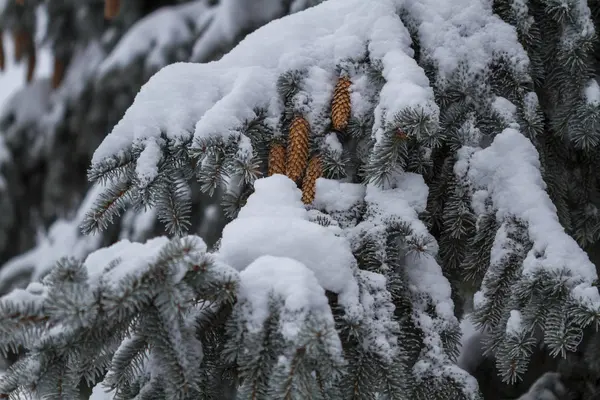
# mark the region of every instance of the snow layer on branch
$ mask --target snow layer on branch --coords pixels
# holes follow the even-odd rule
[[[108,392],[107,392],[105,387],[104,387],[102,381],[94,386],[93,390],[88,400],[113,400],[115,396],[115,390]]]
[[[117,283],[125,277],[125,276],[142,272],[150,265],[155,262],[162,249],[170,240],[165,237],[159,237],[148,240],[146,243],[133,243],[128,240],[122,240],[108,247],[102,248],[92,253],[86,258],[84,263],[88,272],[89,282],[95,282],[99,281],[101,277],[108,279],[106,283]],[[105,270],[112,260],[119,260],[118,265],[105,275]]]
[[[319,319],[319,325],[334,330],[334,320],[324,291],[313,272],[300,262],[289,258],[268,256],[262,256],[250,264],[245,270],[240,273],[240,284],[238,294],[238,301],[245,306],[244,318],[246,319],[247,329],[251,332],[261,331],[264,323],[270,314],[270,300],[272,295],[276,299],[283,301],[280,318],[281,324],[280,331],[286,340],[295,341],[309,314]],[[337,343],[340,356],[341,354],[341,344]]]
[[[600,296],[596,288],[591,286],[597,276],[595,267],[573,238],[567,234],[558,220],[555,207],[546,191],[546,186],[540,171],[541,167],[537,151],[531,142],[517,130],[509,128],[496,136],[490,147],[483,149],[464,148],[459,151],[460,158],[455,167],[458,172],[468,170],[468,180],[473,183],[475,191],[473,196],[475,209],[484,209],[483,204],[476,204],[490,195],[497,212],[497,220],[501,221],[510,216],[521,219],[528,224],[528,230],[533,247],[524,261],[523,275],[527,276],[539,270],[550,272],[566,269],[571,272],[574,278],[585,280],[573,291],[574,295],[582,300],[600,304]]]
[[[439,70],[440,78],[447,79],[463,62],[472,77],[476,74],[486,70],[490,62],[498,56],[502,55],[510,62],[509,67],[513,68],[518,75],[523,76],[528,74],[529,59],[518,39],[515,28],[501,20],[492,10],[492,2],[485,0],[422,0],[418,1],[404,0],[402,6],[412,18],[418,33],[421,49],[423,56],[433,61]]]
[[[364,185],[360,184],[346,183],[335,180],[320,178],[316,182],[316,191],[315,198],[312,203],[315,207],[328,213],[348,211],[353,206],[362,202],[366,192]]]
[[[200,0],[177,6],[161,8],[137,22],[123,37],[115,48],[99,67],[99,74],[100,78],[109,72],[126,66],[133,62],[137,57],[145,56],[146,68],[159,67],[166,65],[166,55],[168,51],[175,47],[189,44],[195,39],[198,32],[204,29],[209,22],[214,10],[208,6],[206,0]]]
[[[219,254],[225,263],[240,271],[245,270],[252,262],[265,255],[291,258],[301,263],[314,272],[320,285],[325,289],[341,294],[347,293],[351,296],[356,295],[358,289],[352,273],[357,266],[349,245],[344,238],[335,236],[330,230],[309,221],[307,213],[301,199],[301,192],[290,179],[281,174],[255,181],[255,191],[249,198],[236,219],[228,224],[224,229]]]
[[[413,236],[406,239],[421,237],[426,240],[423,253],[415,254],[409,254],[407,262],[411,266],[406,269],[411,282],[411,289],[416,293],[424,293],[431,297],[438,317],[452,323],[458,323],[453,314],[454,307],[451,298],[451,289],[448,280],[443,276],[441,268],[435,259],[439,247],[417,215],[425,209],[428,193],[428,188],[421,175],[410,173],[404,173],[397,176],[393,189],[383,190],[373,185],[368,186],[365,200],[367,204],[368,225],[373,229],[379,229],[394,221],[409,224]],[[420,311],[424,312],[428,305],[424,304]],[[365,229],[359,225],[356,229]],[[430,326],[425,328],[431,329],[434,327]]]
[[[468,388],[467,392],[475,398],[477,391],[477,383],[472,377],[452,363],[445,352],[441,334],[443,330],[458,328],[458,322],[454,314],[454,307],[451,297],[451,287],[436,259],[438,245],[418,216],[418,212],[425,210],[428,194],[428,188],[421,175],[410,173],[397,174],[391,184],[391,188],[384,190],[373,185],[367,185],[365,200],[367,207],[365,220],[358,225],[349,236],[354,243],[365,234],[384,242],[387,227],[394,223],[406,224],[412,232],[405,240],[409,243],[412,239],[423,245],[419,251],[408,251],[405,257],[406,266],[405,270],[408,281],[408,286],[412,294],[414,309],[412,320],[423,332],[425,346],[413,370],[417,378],[436,377],[452,378]],[[433,316],[429,311],[432,306],[434,311]]]
[[[309,273],[317,279],[309,284],[318,283],[322,291],[328,290],[338,294],[338,299],[348,318],[369,327],[363,345],[387,359],[393,358],[397,347],[394,338],[390,333],[395,331],[393,326],[393,304],[386,289],[386,278],[382,275],[358,271],[356,261],[346,238],[338,236],[330,229],[309,221],[309,216],[301,199],[302,194],[293,181],[283,175],[275,175],[254,181],[255,191],[249,198],[236,219],[227,225],[223,232],[218,258],[244,274],[251,265],[269,255],[269,268],[281,260],[295,260],[294,269],[304,268],[303,276]],[[278,288],[290,280],[286,277],[283,283],[271,281],[270,277],[264,277],[263,284]],[[276,274],[278,279],[285,275]],[[255,271],[247,274],[256,275]]]
[[[330,0],[312,8],[272,22],[249,35],[234,49],[218,61],[206,64],[174,64],[159,71],[142,89],[125,115],[95,152],[92,163],[96,164],[105,158],[126,150],[134,143],[163,134],[175,139],[190,137],[194,131],[198,139],[222,134],[225,139],[244,121],[253,118],[255,107],[268,109],[272,118],[277,119],[281,109],[276,91],[276,80],[285,71],[316,68],[333,75],[339,62],[364,57],[367,47],[370,51],[370,56],[383,62],[383,74],[387,81],[382,93],[380,105],[390,117],[407,108],[424,109],[428,114],[437,112],[432,90],[423,70],[413,61],[410,36],[396,13],[399,0]],[[313,89],[313,99],[328,98],[331,84]]]

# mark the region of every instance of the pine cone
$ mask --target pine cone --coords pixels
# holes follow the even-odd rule
[[[297,181],[302,175],[307,166],[309,151],[309,143],[310,127],[308,122],[302,116],[295,116],[290,127],[289,138],[287,150],[286,169],[286,175],[294,181]]]
[[[3,71],[5,66],[5,54],[4,49],[3,34],[1,30],[0,32],[0,71]]]
[[[270,150],[269,157],[268,171],[268,175],[271,176],[275,174],[285,174],[286,156],[286,152],[285,148],[282,144],[278,143],[273,143]]]
[[[322,176],[322,164],[320,156],[313,156],[310,160],[302,185],[302,200],[305,204],[309,204],[313,202],[315,197],[316,189],[316,180]]]
[[[57,89],[61,84],[63,80],[65,74],[66,66],[63,60],[55,56],[54,59],[54,63],[52,81],[52,87],[53,89]]]
[[[105,18],[108,19],[112,19],[118,15],[120,8],[120,0],[105,0]]]
[[[14,50],[14,56],[16,62],[20,62],[22,59],[25,52],[26,34],[23,30],[17,30],[13,32]]]
[[[16,0],[16,3],[19,5],[24,5],[25,1],[26,0]]]
[[[26,78],[28,83],[32,82],[34,76],[36,65],[36,51],[34,46],[29,53],[28,58],[27,73]]]
[[[340,77],[335,87],[331,110],[332,128],[338,131],[342,131],[346,129],[351,113],[351,103],[350,90],[351,82],[348,77]]]

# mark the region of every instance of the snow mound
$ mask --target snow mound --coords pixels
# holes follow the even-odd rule
[[[260,179],[255,182],[255,191],[249,198],[247,203],[240,212],[238,217],[224,228],[219,254],[220,258],[227,264],[241,272],[259,258],[265,256],[286,257],[296,260],[312,270],[321,286],[325,289],[336,293],[357,292],[353,271],[356,267],[356,262],[347,241],[343,238],[334,235],[330,230],[309,221],[304,205],[301,200],[301,192],[290,179],[282,175],[275,175],[271,177]]]
[[[319,284],[314,273],[303,264],[290,258],[267,256],[262,256],[249,265],[245,270],[240,273],[240,284],[238,294],[238,299],[245,309],[243,314],[246,321],[248,332],[260,332],[264,323],[270,314],[270,304],[271,296],[283,301],[283,306],[280,317],[280,331],[286,340],[294,341],[298,335],[305,321],[309,314],[318,318],[324,328],[335,329],[334,322],[325,292]],[[341,355],[341,343],[338,349]]]

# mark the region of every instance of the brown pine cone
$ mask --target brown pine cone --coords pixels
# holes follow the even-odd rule
[[[0,71],[3,71],[5,67],[5,54],[4,49],[3,34],[1,30],[0,32]]]
[[[66,69],[66,65],[64,61],[59,58],[55,56],[54,59],[54,63],[52,81],[52,87],[53,89],[57,89],[61,84],[64,78],[65,73]]]
[[[28,56],[28,60],[27,71],[26,79],[28,83],[32,82],[34,76],[36,65],[36,50],[34,46],[30,51]]]
[[[120,8],[120,0],[105,0],[105,18],[108,19],[112,19],[118,15]]]
[[[280,143],[273,143],[270,150],[269,157],[268,171],[268,175],[271,176],[275,174],[285,174],[286,158],[286,150],[284,146]]]
[[[322,164],[320,156],[315,156],[310,159],[306,173],[303,180],[302,187],[302,200],[305,204],[309,204],[313,202],[315,197],[316,191],[316,180],[322,176]]]
[[[340,77],[336,85],[334,92],[331,109],[331,117],[333,129],[339,131],[345,130],[349,121],[351,113],[351,101],[350,90],[351,82],[348,77]]]
[[[286,175],[295,182],[299,180],[307,166],[308,162],[309,148],[309,143],[310,127],[308,122],[302,116],[296,116],[291,123],[287,150],[286,169]]]
[[[14,56],[16,62],[20,62],[22,59],[25,52],[26,34],[23,30],[17,30],[13,32],[14,50]]]

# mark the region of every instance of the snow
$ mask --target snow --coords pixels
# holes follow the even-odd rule
[[[158,261],[166,245],[170,242],[169,238],[163,236],[150,239],[143,243],[130,242],[129,240],[121,240],[110,246],[98,250],[92,253],[86,258],[84,263],[88,272],[89,283],[93,285],[101,284],[108,287],[117,288],[120,282],[126,277],[142,276]],[[183,275],[189,266],[195,264],[206,252],[206,246],[199,237],[190,237],[186,238],[192,241],[191,251],[184,256],[184,260],[179,263],[170,263],[169,266],[175,268],[171,273],[175,284]],[[111,262],[118,260],[116,265]]]
[[[343,151],[343,147],[339,140],[334,132],[331,132],[325,136],[325,144],[327,147],[328,152],[338,155],[342,153]]]
[[[240,273],[240,284],[238,294],[238,300],[243,306],[248,332],[255,332],[262,331],[264,323],[270,315],[270,307],[271,295],[275,299],[283,302],[280,317],[280,331],[286,340],[295,341],[309,315],[318,319],[320,328],[329,329],[335,329],[334,322],[325,292],[319,283],[314,273],[303,264],[293,259],[283,257],[263,256],[258,258]],[[337,342],[338,352],[341,356],[341,343]]]
[[[136,172],[140,187],[144,188],[158,177],[158,164],[162,159],[162,154],[160,146],[155,138],[150,138],[144,143],[144,147],[140,155],[137,160],[136,167]]]
[[[430,235],[425,226],[419,219],[418,214],[425,209],[428,195],[428,188],[422,176],[411,173],[399,173],[390,179],[390,189],[382,189],[373,185],[367,185],[364,200],[367,207],[363,220],[355,227],[348,230],[345,235],[352,244],[360,244],[365,236],[382,247],[376,250],[382,253],[386,251],[384,246],[387,228],[394,223],[407,224],[411,231],[406,240],[415,240],[424,246],[419,251],[408,251],[404,260],[406,264],[405,272],[408,280],[408,285],[414,306],[414,311],[411,317],[414,323],[423,331],[425,347],[413,370],[417,377],[434,376],[451,377],[464,383],[470,388],[476,388],[476,383],[458,367],[452,365],[444,351],[440,331],[459,325],[454,315],[454,306],[451,299],[451,287],[436,259],[438,246],[434,238]],[[430,316],[429,310],[433,307],[435,314]],[[374,321],[383,321],[383,317],[376,317]],[[386,254],[381,254],[383,260]],[[388,266],[382,265],[382,270]]]
[[[30,84],[17,90],[10,96],[6,98],[4,106],[0,110],[0,121],[6,120],[10,121],[10,125],[6,126],[3,133],[9,139],[22,132],[22,128],[31,126],[36,127],[40,122],[40,116],[46,113],[51,108],[51,88],[50,83],[46,78],[34,81]],[[7,79],[17,79],[8,72]]]
[[[505,122],[510,123],[514,121],[516,117],[517,113],[517,108],[514,104],[504,97],[496,96],[493,102],[492,107],[496,111]]]
[[[244,0],[222,0],[220,4],[212,9],[210,25],[195,44],[192,57],[193,61],[204,62],[215,53],[233,45],[239,36],[285,14],[288,10],[293,13],[304,9],[313,4],[322,0],[295,0],[291,3],[280,0],[255,0],[251,2]]]
[[[596,106],[600,105],[600,86],[596,80],[592,78],[584,90],[584,95],[586,100],[589,105]]]
[[[98,74],[99,79],[111,72],[121,69],[129,65],[137,58],[145,56],[145,68],[150,70],[164,66],[167,62],[167,54],[171,49],[191,44],[198,32],[202,30],[208,24],[213,13],[206,0],[192,2],[177,6],[161,8],[140,20],[126,33],[115,48],[99,67]]]
[[[395,308],[393,304],[390,292],[387,289],[387,281],[384,275],[359,269],[357,273],[360,286],[360,299],[364,312],[363,317],[363,326],[366,327],[363,342],[363,347],[372,352],[380,355],[387,363],[392,363],[397,354],[398,346],[396,334],[399,329],[398,324],[394,317]]]
[[[520,311],[516,310],[511,310],[509,318],[506,325],[506,334],[515,336],[522,332],[522,316]]]
[[[510,61],[510,66],[518,76],[528,76],[529,60],[525,51],[519,42],[515,28],[501,20],[492,10],[492,2],[485,0],[454,0],[450,1],[428,0],[415,1],[405,0],[402,5],[412,19],[418,33],[422,56],[436,64],[440,74],[440,82],[448,79],[461,67],[465,67],[467,76],[472,80],[487,69],[489,62],[501,54]]]
[[[260,179],[255,182],[255,191],[248,199],[247,203],[241,210],[237,218],[228,224],[224,229],[221,241],[219,256],[222,261],[241,272],[259,257],[268,255],[291,258],[300,262],[313,271],[321,287],[336,293],[352,295],[356,294],[357,288],[352,272],[357,266],[349,245],[345,239],[334,235],[330,230],[309,221],[304,205],[301,201],[301,192],[290,179],[282,175],[275,175],[271,177]]]
[[[102,385],[102,381],[94,386],[93,390],[88,400],[113,400],[115,396],[115,391],[113,391],[107,392],[105,387]]]
[[[366,331],[363,345],[390,361],[396,353],[396,340],[392,333],[398,328],[393,320],[393,307],[386,288],[385,276],[358,270],[347,238],[337,235],[334,230],[309,221],[309,214],[301,200],[301,192],[290,179],[282,175],[274,175],[267,178],[258,179],[255,183],[255,191],[241,210],[237,218],[225,227],[217,259],[241,272],[242,276],[259,260],[269,257],[263,268],[273,268],[273,264],[282,263],[281,258],[294,260],[295,269],[303,268],[314,277],[321,288],[338,294],[338,301],[345,311],[345,318],[370,328]],[[266,276],[261,284],[274,286],[279,285]],[[346,186],[354,190],[354,186]]]
[[[574,279],[581,279],[585,281],[576,287],[573,294],[582,301],[600,304],[600,295],[596,289],[591,288],[593,281],[597,278],[596,269],[586,254],[578,245],[572,237],[567,234],[558,220],[555,207],[546,191],[546,186],[540,171],[541,167],[537,151],[531,142],[516,129],[508,128],[495,137],[494,141],[488,148],[476,150],[465,148],[459,150],[460,164],[457,162],[457,170],[464,170],[468,164],[468,180],[473,184],[475,192],[474,199],[483,199],[490,195],[497,212],[496,219],[501,222],[511,215],[521,219],[528,224],[529,237],[534,244],[523,263],[523,275],[528,276],[539,270],[550,272],[565,269],[571,272]],[[503,245],[502,235],[500,231],[494,245],[493,254],[499,254],[503,251],[495,247]],[[479,210],[484,206],[478,205]],[[480,294],[479,301],[483,300]]]
[[[5,304],[15,304],[34,305],[41,308],[45,299],[47,292],[46,290],[28,286],[26,289],[20,289],[18,288],[13,290],[7,294],[1,297],[1,302]]]
[[[465,314],[463,318],[460,322],[461,337],[460,352],[459,356],[457,360],[457,365],[468,372],[474,371],[483,356],[483,350],[481,340],[481,333],[477,330],[476,326],[471,317],[471,314]]]
[[[353,206],[359,204],[363,201],[366,191],[365,187],[361,184],[344,183],[337,180],[322,178],[318,178],[316,182],[316,189],[315,198],[312,204],[316,208],[324,211],[330,213],[337,211],[347,211]]]
[[[380,116],[379,121],[383,125],[394,122],[390,119],[397,113],[407,108],[423,109],[428,113],[437,113],[432,90],[423,70],[413,61],[410,37],[396,14],[397,0],[377,0],[366,3],[361,0],[331,0],[293,15],[276,20],[249,35],[234,49],[218,61],[200,65],[181,63],[170,65],[154,75],[138,94],[132,106],[95,152],[92,163],[96,164],[105,158],[126,150],[135,143],[164,134],[173,139],[189,138],[195,132],[196,138],[221,137],[226,140],[239,128],[240,123],[253,118],[256,107],[269,110],[271,119],[276,120],[281,109],[275,87],[276,79],[284,72],[291,70],[307,70],[309,78],[306,84],[311,88],[310,99],[315,117],[325,106],[335,81],[331,80],[338,64],[347,60],[363,57],[368,46],[373,58],[382,57],[383,73],[387,80],[381,96],[380,110],[386,109],[388,117]]]
[[[0,114],[9,101],[9,99],[20,89],[26,85],[26,70],[27,66],[25,62],[14,64],[14,46],[12,38],[8,33],[0,34],[0,40],[3,40],[5,53],[5,70],[0,72]],[[39,48],[36,57],[36,65],[35,76],[36,80],[46,78],[50,76],[52,63],[49,51],[45,48]]]

